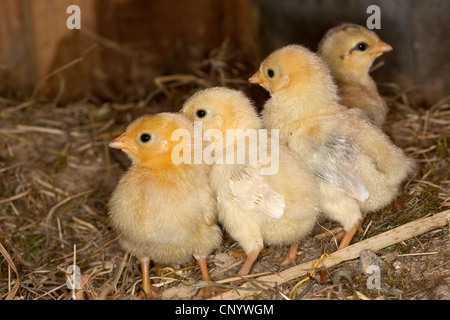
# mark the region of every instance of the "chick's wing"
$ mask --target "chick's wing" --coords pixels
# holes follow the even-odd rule
[[[358,146],[352,143],[345,137],[335,136],[325,142],[314,155],[313,163],[315,164],[314,172],[315,176],[326,183],[334,186],[342,190],[350,196],[362,202],[366,201],[369,196],[369,193],[359,175],[358,162],[360,151]]]
[[[261,175],[259,168],[255,165],[249,165],[236,172],[232,175],[229,184],[230,188],[234,197],[233,201],[245,210],[252,211],[261,212],[273,218],[279,219],[283,216],[285,207],[286,206],[284,197],[273,189],[264,180],[264,176]]]

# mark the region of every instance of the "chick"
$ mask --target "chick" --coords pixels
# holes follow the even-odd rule
[[[281,48],[270,55],[261,63],[259,70],[248,80],[252,83],[258,83],[270,92],[271,98],[266,102],[262,112],[264,121],[267,127],[280,129],[280,139],[286,142],[289,148],[296,152],[311,173],[318,178],[320,194],[320,208],[328,217],[341,223],[346,232],[338,248],[346,247],[350,242],[362,217],[362,212],[367,213],[379,210],[389,204],[398,195],[400,183],[413,171],[414,162],[406,156],[400,148],[396,147],[384,133],[364,115],[360,108],[349,109],[340,105],[335,84],[325,63],[315,54],[300,45],[292,45]]]
[[[132,159],[132,165],[121,179],[109,202],[109,212],[111,225],[117,233],[122,247],[140,260],[143,277],[143,290],[149,298],[156,298],[157,294],[149,279],[149,268],[150,260],[163,264],[183,264],[194,256],[200,267],[203,280],[210,281],[206,263],[206,256],[221,244],[222,234],[218,225],[216,204],[209,185],[209,166],[202,164],[176,164],[172,159],[172,151],[176,145],[183,150],[192,150],[192,141],[172,141],[171,136],[175,129],[183,129],[190,134],[194,133],[192,123],[182,114],[161,113],[157,115],[146,115],[131,123],[125,133],[110,142],[109,147],[123,150]],[[202,290],[206,296],[210,295],[210,287]]]
[[[338,26],[331,29],[325,34],[320,43],[318,48],[318,52],[328,65],[338,87],[341,104],[349,108],[358,108],[364,111],[371,121],[381,127],[385,121],[388,110],[387,104],[379,94],[375,83],[369,74],[369,70],[375,59],[384,53],[393,50],[391,46],[383,41],[372,31],[362,26],[347,23]]]
[[[211,185],[217,197],[219,221],[227,232],[241,245],[247,255],[246,260],[237,274],[247,275],[264,245],[290,245],[290,249],[281,264],[285,265],[295,263],[299,241],[312,230],[318,215],[318,192],[316,180],[302,165],[294,154],[274,136],[264,135],[267,139],[267,146],[261,137],[252,140],[255,136],[268,131],[263,129],[262,122],[249,99],[240,91],[218,87],[199,91],[185,103],[182,110],[192,121],[201,121],[205,140],[209,131],[216,130],[211,143],[216,146],[214,154],[221,153],[223,157],[216,157],[210,176]],[[233,158],[240,151],[245,151],[246,158],[240,165],[237,161],[226,161],[226,157],[231,153]],[[240,143],[230,138],[233,133],[243,139]],[[271,167],[276,161],[277,165],[273,171],[261,172]],[[270,163],[264,159],[266,153],[272,157]],[[246,135],[249,143],[244,141]],[[267,150],[261,151],[265,146]]]

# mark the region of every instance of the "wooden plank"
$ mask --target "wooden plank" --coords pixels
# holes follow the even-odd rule
[[[0,2],[0,74],[2,77],[2,86],[8,86],[5,90],[14,90],[16,86],[22,91],[30,91],[35,82],[34,61],[34,52],[32,49],[32,41],[31,28],[29,18],[29,13],[32,5],[28,2],[13,0],[4,0]]]
[[[35,54],[35,60],[36,84],[52,72],[76,59],[80,58],[93,41],[82,36],[80,30],[69,30],[65,24],[69,16],[66,11],[70,5],[76,5],[80,7],[82,28],[87,28],[96,33],[97,20],[96,1],[86,0],[32,0],[31,18],[33,43],[33,50]],[[90,80],[94,65],[99,63],[99,55],[92,52],[88,57],[84,57],[82,62],[62,72],[46,81],[39,93],[53,100],[59,94],[69,100],[74,99],[86,93],[92,85]]]

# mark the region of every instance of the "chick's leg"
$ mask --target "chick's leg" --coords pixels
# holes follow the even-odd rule
[[[295,243],[291,244],[290,248],[284,259],[280,264],[283,266],[286,266],[291,264],[294,265],[296,264],[297,255],[298,243]]]
[[[358,230],[362,228],[362,223],[365,218],[366,214],[364,213],[363,213],[361,218],[352,228],[345,232],[345,233],[339,245],[338,250],[342,249],[348,246],[353,238],[353,237]]]
[[[348,246],[350,243],[358,228],[358,224],[356,224],[349,230],[345,232],[344,236],[343,236],[339,245],[338,250],[342,249]]]
[[[243,265],[239,271],[237,275],[240,276],[248,275],[250,272],[250,270],[254,263],[258,257],[260,252],[261,251],[263,246],[261,246],[257,245],[254,249],[249,252],[245,261]]]
[[[150,267],[150,259],[146,258],[142,258],[144,259],[141,259],[141,268],[143,280],[142,281],[142,290],[144,294],[141,294],[140,297],[146,299],[158,299],[159,297],[157,290],[154,286],[152,286],[149,275]]]
[[[349,196],[344,192],[337,188],[325,183],[320,183],[320,201],[321,211],[325,213],[330,218],[338,222],[343,226],[345,233],[338,248],[341,249],[349,245],[358,228],[358,225],[362,217],[360,205],[357,200]]]
[[[198,265],[199,265],[202,278],[202,281],[212,281],[209,274],[207,267],[207,265],[206,256],[202,256],[194,255],[194,256],[197,261]],[[205,299],[208,299],[221,290],[220,288],[213,286],[206,286],[201,289],[197,296],[202,297]]]
[[[246,255],[245,251],[241,248],[236,248],[238,249],[228,251],[228,255],[229,255],[234,258],[239,259],[240,259],[247,256]],[[263,247],[261,250],[260,254],[263,254],[267,252],[268,251],[267,247]]]

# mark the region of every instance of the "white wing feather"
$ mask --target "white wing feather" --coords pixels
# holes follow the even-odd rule
[[[315,170],[315,175],[321,180],[342,190],[352,197],[364,203],[369,197],[369,193],[360,177],[358,166],[358,160],[360,151],[358,146],[349,142],[345,137],[333,137],[322,146],[314,156]]]
[[[233,201],[243,208],[249,211],[254,211],[261,212],[273,218],[279,219],[283,216],[285,207],[286,206],[284,197],[271,188],[264,180],[264,178],[260,173],[259,169],[254,166],[249,165],[233,175],[230,180],[229,185],[234,197]]]

